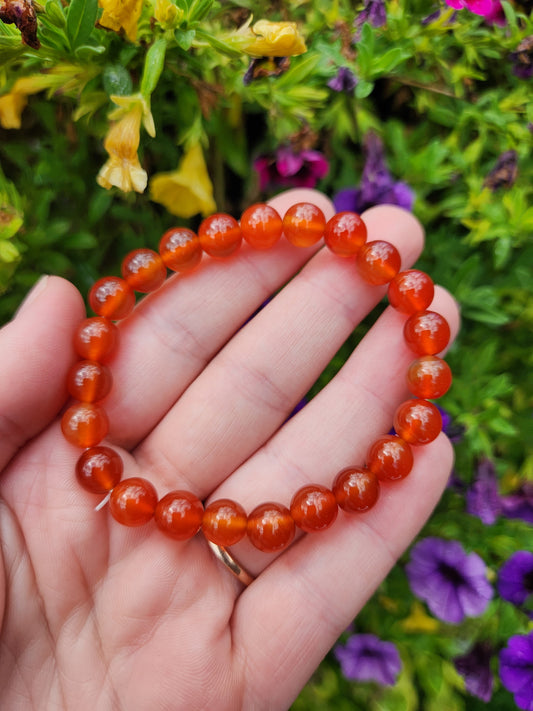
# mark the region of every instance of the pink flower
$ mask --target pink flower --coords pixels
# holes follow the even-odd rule
[[[447,5],[455,9],[468,9],[473,13],[484,17],[486,21],[490,23],[505,24],[505,16],[501,5],[500,0],[445,0]]]

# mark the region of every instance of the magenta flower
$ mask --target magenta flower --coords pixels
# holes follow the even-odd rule
[[[393,685],[402,667],[400,656],[394,644],[383,640],[372,634],[357,634],[350,637],[344,646],[338,644],[334,649],[334,654],[341,666],[343,675],[348,679],[362,681],[374,681],[382,685]]]
[[[458,673],[464,678],[466,691],[487,703],[491,700],[493,691],[493,675],[491,669],[491,659],[493,651],[492,645],[486,641],[481,641],[475,643],[471,649],[464,655],[457,657],[453,660]]]
[[[459,542],[429,536],[416,544],[411,552],[411,558],[405,569],[413,593],[427,604],[430,610],[437,618],[450,623],[460,623],[466,616],[473,617],[481,615],[486,609],[493,594],[492,588],[486,577],[486,567],[484,561],[475,553],[467,554]]]
[[[518,635],[511,637],[508,641],[508,646],[500,652],[500,676],[502,684],[513,694],[517,707],[526,711],[533,711],[533,631],[526,635]]]
[[[497,586],[500,596],[518,607],[523,609],[533,619],[533,553],[526,551],[516,551],[506,562],[500,569]]]
[[[279,147],[274,155],[264,155],[257,158],[253,165],[259,176],[260,190],[264,191],[273,186],[298,187],[314,188],[319,180],[325,176],[329,169],[329,164],[323,154],[314,150],[303,150],[295,153],[290,147]]]
[[[365,155],[365,162],[359,186],[342,189],[332,198],[337,212],[346,211],[353,211],[360,213],[372,206],[380,204],[394,204],[409,210],[413,208],[414,194],[410,186],[403,182],[395,180],[388,169],[385,159],[383,143],[375,133],[370,132],[365,137],[363,148]]]
[[[486,21],[490,23],[505,24],[505,16],[501,5],[500,0],[445,0],[447,5],[455,9],[467,9],[473,13],[484,17]]]
[[[493,463],[488,459],[484,459],[480,463],[477,469],[476,477],[473,484],[466,492],[466,509],[469,514],[476,516],[486,525],[493,525],[501,513],[502,507],[498,491],[498,483],[495,469]]]

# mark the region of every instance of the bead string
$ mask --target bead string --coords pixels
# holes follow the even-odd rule
[[[257,549],[268,552],[280,551],[292,542],[297,528],[310,533],[327,529],[335,522],[339,507],[350,514],[369,510],[379,498],[380,481],[405,479],[414,464],[412,448],[434,441],[443,427],[439,410],[430,400],[442,396],[451,385],[452,376],[448,364],[438,356],[450,340],[450,327],[442,315],[428,309],[434,297],[434,283],[428,275],[416,269],[400,271],[401,257],[394,245],[382,240],[367,242],[367,227],[359,215],[351,212],[338,213],[327,222],[320,208],[309,203],[298,203],[290,208],[282,219],[273,207],[259,203],[245,210],[239,222],[223,212],[204,219],[196,233],[186,228],[170,228],[161,239],[158,253],[149,249],[135,249],[122,262],[122,277],[111,276],[98,279],[89,291],[89,304],[97,316],[84,319],[74,334],[74,350],[83,359],[72,366],[67,378],[68,392],[77,401],[65,411],[60,425],[67,441],[84,449],[76,464],[76,478],[87,491],[107,496],[97,509],[108,501],[111,515],[126,527],[146,524],[153,518],[158,528],[173,539],[188,540],[201,529],[208,541],[220,546],[232,546],[246,536]],[[400,404],[393,417],[395,434],[380,436],[369,448],[364,466],[348,466],[337,474],[330,489],[316,483],[297,490],[289,506],[271,502],[261,504],[247,515],[240,503],[225,498],[204,506],[197,496],[185,490],[171,491],[159,499],[153,484],[141,477],[122,479],[123,461],[113,448],[100,445],[110,427],[102,402],[112,389],[112,376],[105,363],[117,346],[117,322],[130,314],[135,306],[135,291],[146,293],[155,291],[166,281],[167,269],[184,274],[198,266],[204,253],[221,259],[235,253],[243,239],[253,248],[266,251],[283,236],[296,246],[309,247],[324,238],[325,244],[336,256],[354,259],[360,275],[369,285],[388,285],[389,304],[407,317],[403,330],[405,342],[416,357],[407,370],[407,384],[414,397]]]

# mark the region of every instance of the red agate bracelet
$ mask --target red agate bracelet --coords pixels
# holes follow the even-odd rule
[[[428,275],[416,269],[400,271],[401,259],[397,248],[383,240],[367,242],[367,227],[357,213],[339,212],[327,222],[320,208],[309,203],[298,203],[289,209],[283,219],[270,205],[256,204],[244,211],[240,221],[220,212],[203,220],[197,234],[186,228],[172,228],[162,236],[158,253],[149,249],[135,249],[122,262],[122,278],[112,276],[99,279],[89,291],[89,304],[98,316],[85,319],[75,331],[74,348],[82,360],[74,364],[66,378],[69,392],[77,401],[66,410],[60,424],[67,441],[84,449],[76,464],[76,478],[90,492],[107,495],[111,515],[125,526],[139,526],[154,519],[157,527],[173,539],[188,540],[201,529],[208,541],[217,546],[232,546],[246,535],[255,547],[266,552],[280,551],[292,542],[297,527],[307,533],[328,529],[337,518],[338,508],[354,513],[367,511],[378,501],[380,481],[406,478],[413,465],[412,447],[427,444],[435,439],[443,427],[439,410],[430,400],[442,396],[451,385],[451,370],[438,355],[450,341],[450,326],[441,315],[428,309],[434,297],[434,283]],[[389,304],[408,317],[403,328],[406,344],[417,356],[407,370],[407,384],[414,397],[399,405],[393,419],[395,434],[382,435],[370,445],[364,466],[350,466],[337,474],[330,489],[315,483],[297,490],[288,507],[280,503],[266,502],[247,514],[238,502],[222,498],[205,506],[194,493],[182,490],[168,492],[160,500],[153,485],[143,477],[122,478],[123,461],[112,447],[99,445],[110,429],[102,402],[112,388],[112,376],[105,363],[117,345],[118,328],[113,322],[127,317],[135,307],[135,291],[146,293],[157,290],[165,281],[168,270],[185,273],[198,265],[204,253],[221,259],[237,251],[243,239],[252,247],[263,251],[273,246],[283,234],[294,246],[314,246],[323,236],[326,246],[339,257],[353,258],[364,281],[374,285],[388,285]]]

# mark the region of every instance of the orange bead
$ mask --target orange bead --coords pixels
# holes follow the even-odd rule
[[[247,534],[252,544],[261,551],[270,552],[282,550],[290,544],[295,534],[295,524],[288,509],[284,505],[268,502],[257,507],[248,515]]]
[[[433,404],[425,400],[413,399],[405,402],[400,405],[395,412],[393,425],[396,432],[403,440],[413,445],[424,445],[434,440],[438,435],[442,428],[442,419],[438,408]]]
[[[367,454],[366,465],[369,470],[375,474],[381,480],[396,480],[405,478],[411,471],[413,464],[413,455],[410,446],[403,440],[399,437],[391,435],[384,435],[375,441],[370,447]]]
[[[424,311],[413,314],[406,322],[404,326],[404,338],[409,348],[419,355],[434,355],[444,350],[450,340],[450,328],[448,323],[442,315],[432,311]]]
[[[84,451],[76,463],[76,476],[78,481],[82,487],[91,492],[97,494],[104,494],[113,489],[119,482],[122,476],[123,470],[123,461],[119,454],[111,448],[103,446],[97,446]]]
[[[217,213],[205,219],[200,225],[198,232],[198,236],[203,250],[212,257],[226,257],[232,254],[240,247],[242,240],[242,236],[240,227],[238,223],[232,216],[222,213]]]
[[[83,320],[77,328],[74,334],[73,342],[76,353],[80,356],[85,359],[96,361],[102,361],[107,359],[113,352],[118,342],[118,329],[116,325],[107,319],[102,317],[92,317]]]
[[[432,399],[441,397],[447,392],[451,385],[452,381],[452,374],[449,365],[439,357],[431,355],[427,355],[419,358],[411,363],[407,372],[407,380],[408,386],[413,395],[422,398],[428,398]]]
[[[339,472],[334,481],[333,490],[338,506],[347,512],[365,512],[374,506],[378,499],[380,491],[379,481],[376,475],[368,470],[356,467],[348,467]]]
[[[84,360],[76,363],[71,367],[67,376],[67,387],[71,396],[83,402],[96,402],[101,400],[109,394],[112,386],[112,376],[110,371],[106,366],[94,361]]]
[[[133,527],[143,525],[149,522],[154,515],[157,503],[157,493],[154,487],[148,480],[138,477],[133,477],[120,481],[112,491],[109,502],[110,513],[118,522],[124,525]]]
[[[325,530],[331,526],[337,518],[338,508],[336,500],[332,491],[321,485],[314,484],[305,486],[298,490],[291,501],[290,508],[291,515],[298,527],[308,533]]]
[[[401,258],[399,253],[395,246],[388,242],[379,240],[365,244],[359,251],[356,260],[357,268],[362,278],[368,283],[374,285],[383,285],[388,283],[396,276],[400,269],[401,265]]]
[[[197,496],[190,492],[181,490],[168,492],[158,503],[155,510],[155,520],[157,527],[168,536],[176,540],[186,540],[193,537],[201,527],[204,510],[201,502]]]
[[[133,290],[126,281],[118,277],[111,276],[99,279],[91,288],[89,292],[89,303],[94,312],[98,315],[114,320],[119,320],[129,315],[133,310],[135,303],[135,296]]]
[[[365,244],[367,237],[367,229],[365,223],[357,213],[344,211],[335,215],[327,222],[324,234],[325,243],[332,252],[340,256],[348,257],[356,255],[360,249]]]
[[[305,247],[310,246],[318,242],[323,236],[326,225],[326,219],[321,209],[310,203],[303,202],[292,205],[287,211],[283,219],[283,231],[287,240],[297,247]]]
[[[64,436],[67,441],[76,446],[84,448],[96,446],[107,435],[109,428],[109,422],[105,411],[100,407],[91,403],[77,403],[68,408],[61,418],[61,428]]]
[[[243,238],[249,245],[255,249],[263,250],[271,248],[281,237],[283,230],[283,225],[281,217],[274,208],[266,204],[259,203],[251,206],[242,214],[240,222],[241,230]]]
[[[391,305],[400,312],[411,315],[418,311],[422,311],[428,308],[432,301],[434,296],[434,284],[432,279],[425,273],[415,269],[399,272],[390,283],[388,289],[388,298]]]
[[[153,250],[144,248],[134,250],[127,254],[122,263],[122,275],[133,290],[143,293],[148,293],[156,290],[162,285],[166,278],[166,268],[160,255]]]
[[[247,517],[245,512],[241,505],[234,501],[227,499],[220,499],[209,504],[205,509],[202,525],[202,529],[205,536],[209,541],[221,546],[229,546],[233,545],[242,539],[246,533],[247,527]]]
[[[187,272],[192,270],[200,263],[203,253],[199,238],[192,230],[184,227],[172,228],[165,232],[160,241],[159,246],[159,251],[165,265],[173,271],[180,272]]]

